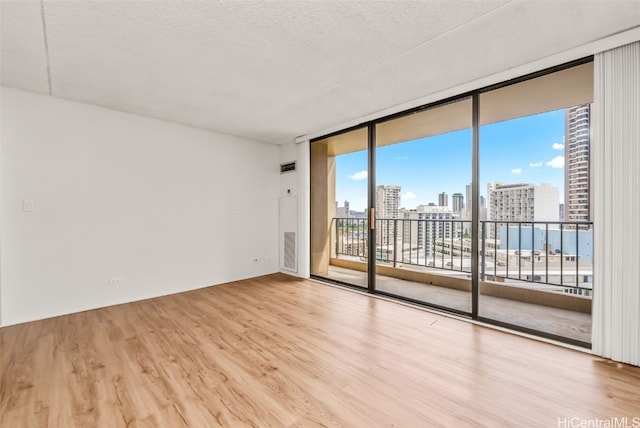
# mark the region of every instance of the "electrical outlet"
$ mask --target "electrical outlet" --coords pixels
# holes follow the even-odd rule
[[[251,260],[255,263],[259,261],[260,260],[256,257],[255,257]]]
[[[122,278],[118,277],[110,277],[108,281],[109,285],[121,285],[122,281]]]
[[[25,200],[27,199],[23,200],[23,211],[26,212],[33,212],[34,210],[34,201],[32,200]]]

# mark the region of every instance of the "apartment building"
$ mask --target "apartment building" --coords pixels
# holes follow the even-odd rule
[[[438,195],[438,205],[444,207],[448,207],[449,204],[448,199],[448,194],[445,192],[443,192]]]
[[[452,210],[453,212],[457,212],[459,213],[463,211],[465,207],[464,202],[464,198],[462,194],[460,193],[454,193],[452,196]]]
[[[376,187],[376,218],[382,219],[380,225],[379,232],[382,245],[387,245],[393,241],[393,231],[389,222],[383,220],[388,219],[395,219],[399,218],[400,206],[401,197],[400,199],[401,186],[393,185],[380,185]]]
[[[491,186],[490,203],[490,220],[515,221],[558,221],[559,211],[559,192],[557,187],[547,184],[509,184],[495,183]]]
[[[458,218],[445,206],[439,206],[419,205],[416,209],[406,210],[401,213],[404,220],[402,223],[403,229],[402,236],[403,242],[410,242],[411,247],[417,249],[416,253],[416,257],[420,256],[427,257],[433,254],[435,250],[435,243],[437,239],[447,239],[461,236],[461,225],[453,221]]]
[[[591,105],[587,104],[566,109],[565,116],[565,133],[566,137],[565,146],[565,193],[564,214],[566,221],[589,221],[591,217],[591,195],[590,188],[591,178],[590,155],[591,127]]]

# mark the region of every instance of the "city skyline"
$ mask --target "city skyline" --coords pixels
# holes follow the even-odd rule
[[[486,187],[488,182],[498,181],[507,184],[550,184],[559,188],[559,203],[564,203],[564,168],[565,110],[562,109],[482,126],[480,130],[480,195],[486,197]],[[438,194],[445,192],[449,197],[449,206],[454,193],[466,194],[466,187],[471,181],[471,129],[466,129],[449,133],[378,148],[376,152],[377,185],[401,185],[401,207],[410,208],[431,203],[438,204]],[[367,151],[354,152],[336,157],[336,200],[341,201],[348,200],[353,211],[363,211],[367,205]],[[466,195],[463,204],[468,207]]]

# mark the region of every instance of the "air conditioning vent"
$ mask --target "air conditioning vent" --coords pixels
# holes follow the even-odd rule
[[[294,172],[296,169],[296,162],[294,161],[295,162],[290,162],[281,164],[280,167],[281,174],[283,173]]]

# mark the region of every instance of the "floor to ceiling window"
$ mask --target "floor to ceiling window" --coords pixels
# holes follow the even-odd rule
[[[468,314],[471,310],[471,255],[467,250],[470,246],[471,218],[464,206],[464,195],[471,182],[472,152],[471,112],[472,104],[470,96],[461,99],[381,122],[376,125],[376,169],[375,205],[376,219],[376,290],[393,295]],[[435,284],[449,284],[447,288]]]
[[[593,233],[590,221],[590,141],[591,127],[590,112],[593,99],[593,68],[591,62],[525,81],[484,91],[479,96],[480,125],[479,130],[479,185],[482,211],[479,219],[481,223],[480,246],[481,250],[480,269],[479,317],[579,343],[589,343],[591,339],[591,303],[593,271]]]
[[[358,287],[367,287],[367,266],[369,226],[368,219],[368,146],[367,127],[314,141],[311,148],[311,274]]]
[[[593,249],[591,217],[590,163],[591,105],[593,101],[593,69],[590,61],[583,61],[370,122],[357,129],[317,139],[311,142],[311,257],[312,275],[469,316],[477,319],[585,346],[590,344]]]

